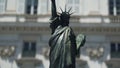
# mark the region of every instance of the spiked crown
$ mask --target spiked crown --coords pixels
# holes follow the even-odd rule
[[[70,18],[70,14],[71,15],[74,13],[70,13],[70,12],[72,8],[72,6],[67,12],[66,6],[65,4],[65,11],[63,11],[60,7],[60,9],[62,13],[59,13],[61,18]]]

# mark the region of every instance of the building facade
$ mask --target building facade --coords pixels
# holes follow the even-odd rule
[[[51,31],[49,27],[49,21],[51,13],[51,5],[50,0],[0,0],[0,68],[49,68],[49,47],[48,42],[51,35]],[[76,35],[76,36],[80,33],[86,35],[86,41],[85,46],[82,47],[80,51],[80,57],[76,58],[76,68],[120,68],[120,64],[119,66],[120,60],[120,39],[119,41],[120,35],[120,15],[119,17],[120,11],[120,0],[56,0],[57,8],[57,12],[61,12],[59,8],[60,7],[64,10],[66,4],[67,9],[71,8],[72,6],[72,10],[71,13],[75,13],[71,16],[70,23],[70,25],[73,29]]]

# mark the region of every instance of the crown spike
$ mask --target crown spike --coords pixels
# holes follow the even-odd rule
[[[74,14],[74,12],[73,12],[68,15],[70,15]]]
[[[64,12],[61,7],[60,6],[60,10],[63,12]]]
[[[72,7],[70,7],[70,10],[69,8],[68,13],[71,11]]]
[[[65,13],[67,10],[67,5],[65,3]]]

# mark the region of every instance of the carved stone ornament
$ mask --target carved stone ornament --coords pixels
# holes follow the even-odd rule
[[[15,46],[0,46],[0,56],[3,57],[9,57],[13,55],[15,51]]]
[[[98,59],[102,57],[104,53],[104,48],[103,47],[99,47],[95,48],[87,47],[86,49],[87,53],[91,60],[92,59]]]

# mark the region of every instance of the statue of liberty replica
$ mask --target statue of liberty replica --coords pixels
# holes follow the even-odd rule
[[[51,6],[52,6],[51,10],[52,14],[51,18],[50,27],[52,31],[52,36],[50,37],[49,44],[50,48],[50,52],[49,56],[50,64],[49,68],[76,68],[75,65],[75,60],[76,56],[78,56],[79,55],[80,47],[84,45],[85,41],[85,36],[81,34],[79,34],[76,38],[74,33],[73,30],[69,26],[70,14],[71,16],[70,11],[72,9],[70,9],[67,11],[65,6],[65,10],[64,12],[61,8],[62,13],[58,14],[56,10],[56,5],[55,0],[51,0]]]

